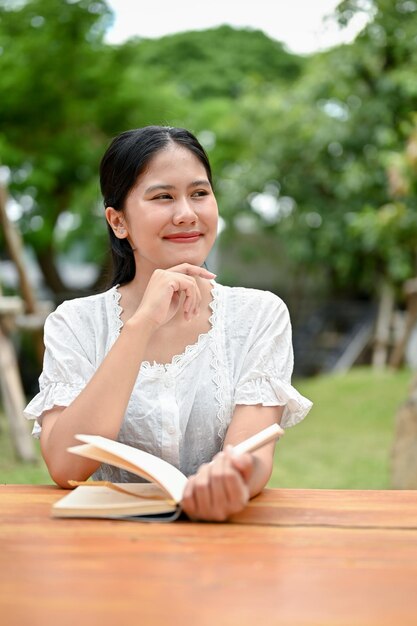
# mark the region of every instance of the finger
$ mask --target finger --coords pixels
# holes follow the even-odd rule
[[[206,520],[210,519],[210,507],[206,504],[202,504],[201,491],[203,487],[202,477],[201,475],[205,466],[201,466],[199,473],[189,478],[184,491],[181,504],[184,511],[190,519],[197,520]],[[200,493],[200,497],[198,497],[196,493]]]
[[[197,283],[195,283],[196,287],[195,296],[195,303],[193,311],[194,316],[199,314],[202,300],[202,296],[200,288],[199,288]]]
[[[229,478],[228,474],[234,471],[224,454],[220,454],[213,463],[210,476],[212,511],[213,519],[221,521],[225,520],[230,511],[231,502],[227,488],[227,482]]]
[[[169,270],[167,272],[167,276],[169,281],[168,284],[174,291],[178,292],[185,291],[196,284],[195,280],[193,277]]]
[[[227,455],[220,453],[212,463],[210,478],[212,506],[210,513],[210,519],[214,521],[226,521],[230,515],[239,512],[245,506],[248,500],[249,494],[247,487],[239,474],[233,467]]]
[[[232,456],[231,461],[234,468],[238,471],[245,483],[248,483],[253,472],[254,466],[254,457],[250,454],[244,454],[246,455]]]
[[[194,500],[195,502],[197,515],[199,519],[212,519],[212,514],[213,504],[211,495],[210,474],[210,470],[208,465],[204,465],[197,473],[194,488]]]
[[[169,273],[168,277],[169,279],[167,285],[169,292],[170,304],[168,301],[166,304],[167,308],[166,313],[169,319],[175,314],[181,304],[181,294],[189,288],[188,283],[184,283],[184,277],[174,273]],[[187,316],[187,309],[183,306],[190,306],[185,303],[185,298],[181,305],[184,309],[184,315]]]
[[[226,457],[226,461],[228,465],[228,469],[225,472],[224,488],[229,502],[230,512],[236,512],[242,509],[249,499],[249,489],[243,477],[237,469],[233,465],[231,459]]]
[[[200,266],[196,266],[188,263],[184,263],[179,265],[169,268],[169,271],[177,272],[191,276],[197,276],[208,279],[213,279],[217,275],[210,271],[205,268]]]
[[[191,476],[188,480],[185,487],[181,503],[182,510],[185,512],[190,519],[197,519],[197,510],[196,503],[194,497],[194,482],[195,476]]]
[[[184,312],[186,319],[190,320],[192,316],[198,314],[200,308],[202,297],[201,292],[194,278],[190,278],[189,283],[184,290],[185,294],[184,307]]]
[[[197,299],[197,293],[196,289],[197,289],[195,284],[190,284],[185,287],[184,291],[185,295],[184,303],[183,304],[184,316],[186,320],[190,320],[193,316],[196,305]]]

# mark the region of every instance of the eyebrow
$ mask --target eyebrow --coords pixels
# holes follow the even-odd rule
[[[145,190],[145,194],[151,193],[157,190],[170,190],[175,189],[174,185],[163,184],[161,183],[159,184],[152,185]],[[194,187],[203,186],[210,187],[210,182],[206,179],[202,179],[193,181],[189,185],[189,187]]]

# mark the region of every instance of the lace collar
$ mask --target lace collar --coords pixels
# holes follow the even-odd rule
[[[200,353],[202,349],[214,332],[217,325],[217,316],[219,292],[219,285],[213,280],[211,282],[213,287],[211,292],[212,298],[209,304],[211,312],[209,319],[210,329],[204,333],[200,333],[197,339],[194,343],[187,346],[181,354],[174,355],[169,363],[163,364],[155,362],[143,361],[141,367],[141,372],[158,373],[164,373],[174,370],[181,369]],[[118,289],[120,285],[116,285],[110,289],[112,301],[113,334],[116,340],[124,326],[121,317],[123,310],[120,304],[121,294]]]

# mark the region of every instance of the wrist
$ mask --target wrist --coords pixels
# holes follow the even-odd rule
[[[124,324],[123,329],[129,332],[137,333],[140,331],[140,336],[147,336],[150,338],[153,333],[157,330],[158,326],[157,322],[143,312],[142,311],[138,311]]]

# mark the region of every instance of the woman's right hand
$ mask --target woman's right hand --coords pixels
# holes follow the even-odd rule
[[[193,316],[198,315],[202,296],[196,280],[197,277],[209,280],[215,278],[215,274],[202,267],[184,263],[168,269],[158,269],[154,271],[148,284],[140,304],[133,318],[137,315],[144,316],[157,328],[169,322],[182,306],[185,320],[191,320]]]

